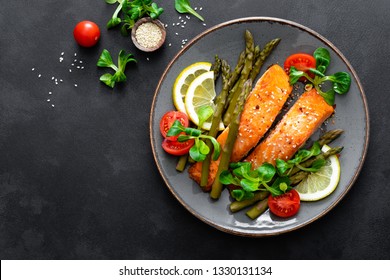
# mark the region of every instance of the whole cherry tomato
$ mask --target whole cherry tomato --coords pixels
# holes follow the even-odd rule
[[[84,47],[91,47],[95,45],[98,41],[100,37],[100,30],[97,24],[91,21],[80,21],[75,27],[73,31],[73,34],[75,39],[78,44]]]

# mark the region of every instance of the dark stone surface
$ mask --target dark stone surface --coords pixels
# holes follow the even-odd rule
[[[156,1],[166,9],[160,19],[168,25],[166,45],[162,49],[152,54],[141,53],[117,31],[106,31],[105,25],[115,9],[102,0],[36,1],[4,1],[0,13],[0,90],[0,259],[390,259],[389,223],[390,171],[388,92],[387,93],[390,30],[389,1],[261,1],[257,0],[191,1],[193,6],[201,7],[207,27],[192,17],[184,29],[171,27],[179,18],[173,7],[174,1]],[[371,132],[369,151],[362,171],[354,186],[341,203],[321,219],[297,231],[269,238],[254,239],[228,235],[201,222],[184,209],[168,191],[155,166],[149,142],[149,116],[154,90],[164,69],[179,49],[182,39],[192,38],[210,26],[232,19],[248,16],[271,16],[295,21],[316,31],[334,43],[352,64],[360,78],[366,93],[370,111]],[[99,82],[98,77],[105,71],[94,66],[103,47],[108,49],[115,57],[121,48],[134,53],[140,63],[127,67],[128,82],[112,91]],[[76,23],[85,19],[93,20],[101,27],[102,37],[98,45],[90,49],[81,49],[73,40],[72,30]],[[51,77],[63,80],[57,86]],[[64,62],[58,62],[63,51]],[[85,66],[83,70],[77,69],[76,65]]]

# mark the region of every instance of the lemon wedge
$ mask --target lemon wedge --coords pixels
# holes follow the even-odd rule
[[[328,158],[324,166],[320,168],[317,172],[311,174],[305,179],[300,182],[295,188],[298,193],[299,193],[301,201],[316,201],[324,198],[331,194],[336,188],[339,182],[341,170],[339,160],[337,156],[333,155]],[[325,144],[322,148],[322,151],[325,152],[331,148]]]
[[[189,118],[195,125],[199,125],[199,118],[197,113],[200,107],[205,106],[211,106],[215,111],[215,105],[213,101],[216,96],[214,80],[214,71],[207,71],[194,79],[191,83],[187,91],[185,98],[185,106],[187,114]],[[205,121],[202,126],[202,129],[206,130],[210,130],[211,124],[211,118]],[[223,130],[225,125],[221,122],[219,126],[219,130]]]
[[[174,105],[177,110],[182,112],[187,113],[185,108],[184,99],[186,95],[188,89],[191,83],[195,78],[208,71],[210,71],[212,64],[208,62],[196,62],[183,69],[176,79],[173,86],[172,95]]]

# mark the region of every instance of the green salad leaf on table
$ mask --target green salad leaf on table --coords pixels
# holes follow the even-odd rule
[[[125,82],[127,79],[124,73],[126,66],[128,62],[137,62],[132,53],[127,53],[123,50],[119,51],[118,62],[118,67],[113,62],[111,55],[108,50],[104,49],[101,54],[97,63],[97,67],[105,67],[113,69],[116,72],[113,74],[108,73],[101,75],[100,80],[108,86],[114,88],[115,84],[119,82]]]
[[[177,12],[182,13],[188,13],[193,15],[197,17],[199,20],[204,21],[204,18],[192,8],[189,0],[175,0],[175,8]]]

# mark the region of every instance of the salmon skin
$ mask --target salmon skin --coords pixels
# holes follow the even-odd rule
[[[245,160],[252,163],[252,169],[256,169],[264,163],[267,162],[274,165],[276,160],[279,159],[288,160],[296,153],[327,118],[333,114],[334,108],[326,103],[324,99],[319,95],[315,89],[309,91],[304,93],[300,97],[290,109],[283,117],[272,132],[255,148]]]
[[[258,143],[271,126],[287,100],[292,90],[292,86],[289,83],[289,77],[285,72],[283,68],[275,64],[268,68],[267,70],[257,82],[255,86],[250,93],[245,103],[241,116],[238,135],[234,145],[231,158],[231,162],[241,161]],[[217,172],[219,163],[219,159],[216,161],[211,161],[207,185],[202,189],[209,192]],[[189,167],[189,174],[192,179],[200,183],[202,163],[198,162]],[[217,138],[217,139],[222,148],[225,144],[229,129],[228,126]]]

